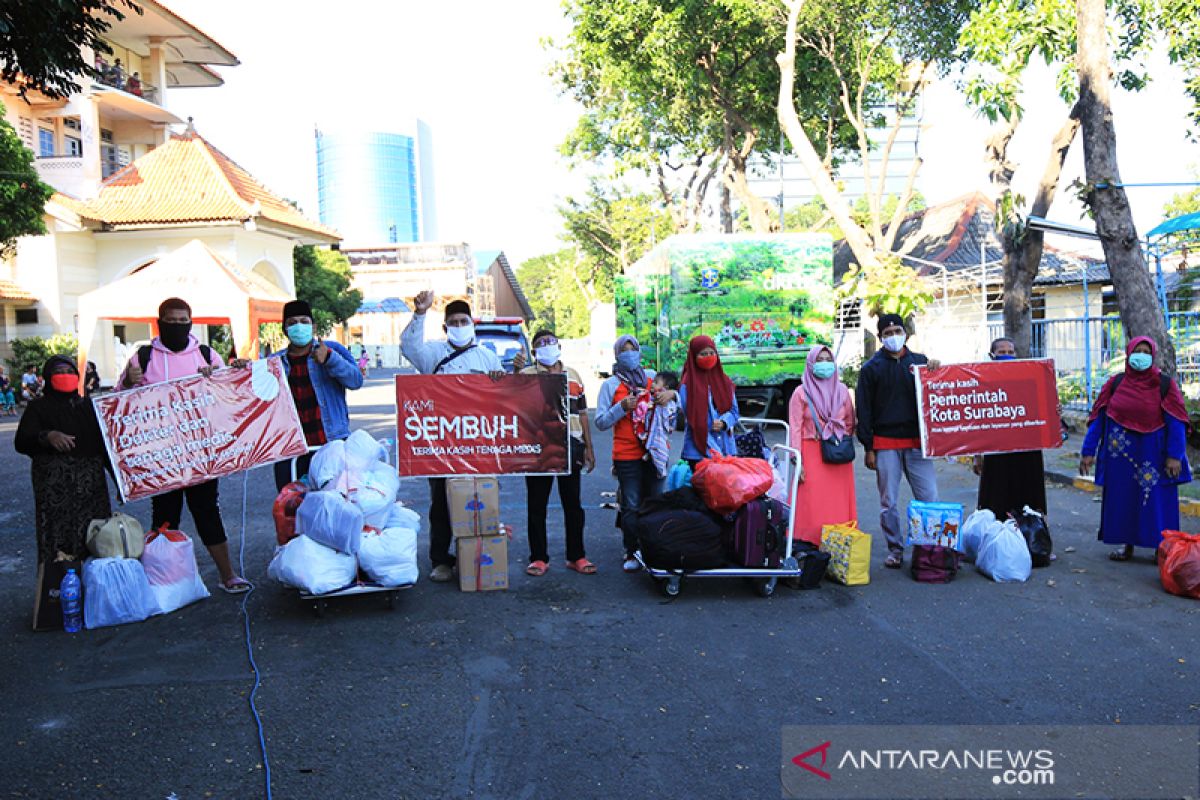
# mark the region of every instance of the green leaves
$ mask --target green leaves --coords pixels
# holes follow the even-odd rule
[[[889,313],[896,313],[906,320],[923,310],[934,299],[934,292],[926,280],[914,269],[903,264],[897,255],[880,256],[878,265],[865,271],[856,264],[851,265],[842,282],[837,289],[838,301],[853,298],[861,299],[866,310],[873,316]]]
[[[18,236],[45,234],[44,207],[54,192],[51,187],[41,182],[33,164],[35,156],[20,140],[15,130],[5,117],[0,105],[0,258],[10,253]]]
[[[297,298],[308,302],[313,307],[314,329],[318,335],[326,335],[336,325],[345,322],[358,310],[363,300],[362,293],[358,289],[350,290],[350,285],[352,274],[348,259],[339,252],[306,245],[294,247],[293,255]]]

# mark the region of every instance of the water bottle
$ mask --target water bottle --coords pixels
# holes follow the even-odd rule
[[[77,633],[82,629],[81,584],[75,569],[70,568],[60,584],[60,601],[62,609],[64,630],[68,633]]]

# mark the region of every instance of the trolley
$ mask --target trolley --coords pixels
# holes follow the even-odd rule
[[[312,594],[303,589],[297,589],[301,602],[312,602],[315,615],[319,618],[324,617],[329,599],[371,594],[383,594],[386,606],[389,610],[394,608],[396,598],[399,592],[412,589],[416,582],[394,586],[385,586],[369,581],[358,580],[354,583],[330,592],[318,594]],[[293,458],[290,465],[292,482],[299,480],[296,472],[298,458]],[[311,446],[307,449],[310,455],[320,448]],[[389,459],[392,451],[389,447]]]
[[[782,477],[788,500],[788,534],[779,568],[762,568],[732,567],[686,571],[681,569],[668,570],[653,568],[647,565],[640,551],[633,554],[645,570],[659,585],[662,592],[668,597],[678,596],[683,578],[741,578],[751,581],[756,592],[763,597],[769,597],[773,595],[779,579],[800,578],[801,567],[792,550],[798,484],[802,464],[800,452],[785,443],[771,445],[771,461]],[[789,441],[790,428],[786,422],[768,419],[742,419],[741,424],[745,426],[779,426],[783,430],[785,442]]]

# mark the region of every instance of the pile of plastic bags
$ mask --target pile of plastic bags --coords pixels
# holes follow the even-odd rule
[[[1032,559],[1028,545],[1016,523],[1010,519],[1000,523],[990,510],[979,510],[970,515],[963,525],[959,539],[959,548],[967,560],[974,561],[977,570],[997,582],[1023,582],[1028,580],[1032,571]]]
[[[388,462],[386,449],[365,431],[355,431],[347,440],[330,442],[315,453],[310,464],[306,493],[293,484],[286,488],[291,506],[297,497],[303,497],[294,511],[294,537],[278,547],[267,571],[274,580],[314,594],[329,593],[356,583],[360,569],[368,581],[389,587],[413,584],[417,579],[417,536],[421,518],[398,502],[399,476]]]

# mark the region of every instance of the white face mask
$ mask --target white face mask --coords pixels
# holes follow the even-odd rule
[[[561,356],[561,347],[557,344],[545,345],[536,349],[536,357],[538,362],[544,366],[552,366],[558,362]]]
[[[884,337],[882,341],[883,347],[889,351],[895,353],[899,352],[904,346],[906,342],[906,335],[902,334],[895,334],[895,335]]]
[[[475,337],[475,331],[473,323],[462,326],[447,326],[446,332],[448,341],[452,346],[460,348],[464,347],[471,343]]]

